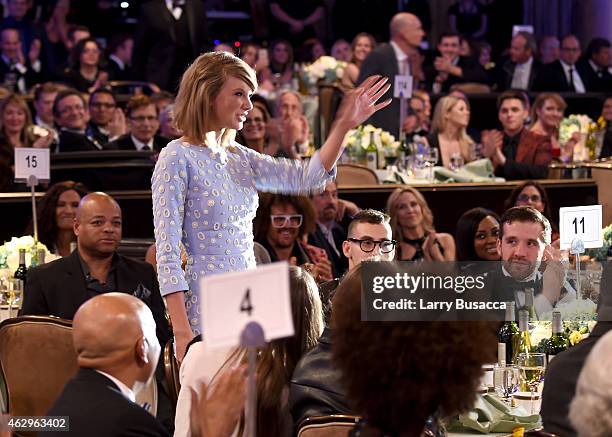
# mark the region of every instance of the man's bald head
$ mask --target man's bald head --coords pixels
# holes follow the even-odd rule
[[[87,195],[81,199],[76,216],[74,228],[80,254],[96,258],[108,258],[114,254],[121,240],[122,234],[122,216],[120,207],[114,199],[105,193],[99,192],[95,192]]]
[[[409,13],[402,12],[393,16],[390,23],[390,31],[391,39],[397,43],[404,51],[417,48],[420,44],[425,34],[420,20],[416,15]]]
[[[156,327],[151,311],[142,301],[130,295],[122,293],[108,293],[94,297],[83,304],[75,315],[73,323],[73,339],[78,358],[78,366],[96,369],[110,374],[122,380],[121,375],[128,375],[128,386],[132,386],[135,381],[146,382],[154,372],[160,352],[160,346],[156,337]]]
[[[83,197],[80,202],[77,212],[77,220],[79,219],[79,215],[83,215],[84,213],[89,212],[93,209],[102,205],[111,207],[115,209],[119,212],[119,215],[121,215],[121,209],[118,203],[109,195],[103,192],[92,192]]]

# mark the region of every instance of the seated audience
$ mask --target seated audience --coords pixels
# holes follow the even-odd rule
[[[114,93],[108,88],[100,88],[93,91],[90,95],[88,104],[89,108],[90,120],[87,127],[87,136],[94,138],[97,143],[105,145],[123,135],[127,132],[127,127],[124,114],[120,107],[118,109]]]
[[[542,65],[535,57],[537,46],[535,38],[532,33],[521,31],[516,34],[512,39],[509,54],[510,58],[500,65],[497,81],[497,90],[500,91],[511,89],[531,91],[541,70]]]
[[[594,348],[606,334],[612,330],[612,288],[610,284],[612,270],[609,264],[603,269],[597,312],[598,321],[587,338],[581,341],[576,345],[557,355],[548,365],[546,369],[544,388],[542,394],[541,415],[545,431],[561,436],[574,437],[581,435],[610,435],[610,428],[602,434],[583,433],[586,429],[585,421],[579,419],[576,409],[586,407],[576,400],[576,406],[570,410],[571,398],[579,399],[590,391],[584,386],[587,376],[579,383],[579,377],[587,359]],[[597,381],[593,381],[591,390],[596,390],[605,381],[610,379],[601,378]],[[588,415],[588,420],[598,424],[596,417]],[[589,413],[594,412],[594,406],[589,406]],[[609,359],[603,359],[602,363],[609,364]],[[591,368],[593,360],[588,359]],[[593,359],[598,359],[597,355],[593,355]],[[601,399],[596,402],[601,403]]]
[[[348,89],[354,88],[358,78],[361,64],[369,54],[376,46],[376,42],[373,36],[367,33],[363,32],[356,35],[353,40],[351,46],[351,57],[344,71],[343,76],[341,81],[343,86],[344,86]]]
[[[159,117],[160,126],[159,133],[162,137],[168,138],[170,140],[179,138],[182,134],[174,127],[174,104],[172,104],[167,106],[160,112]]]
[[[131,62],[134,43],[134,39],[129,34],[120,34],[111,37],[108,48],[109,55],[107,68],[110,80],[119,81],[125,81],[133,79],[132,75]]]
[[[539,59],[541,63],[545,65],[554,62],[558,60],[560,55],[560,41],[556,36],[552,35],[547,35],[542,38],[539,43]]]
[[[22,45],[20,33],[16,28],[5,28],[0,31],[0,85],[12,92],[24,94],[34,85],[40,81],[41,64],[38,55],[26,58],[22,50]],[[40,46],[40,41],[36,39],[38,46]]]
[[[448,14],[449,24],[453,32],[457,33],[467,38],[475,40],[482,38],[486,35],[488,27],[487,15],[484,6],[479,2],[475,0],[458,0],[455,4],[451,5],[448,10]]]
[[[0,149],[4,149],[9,150],[12,155],[14,148],[25,147],[48,148],[53,140],[52,134],[44,128],[35,127],[32,123],[32,117],[27,103],[24,98],[17,94],[10,94],[0,101]]]
[[[291,434],[292,425],[287,398],[290,380],[296,365],[305,352],[314,347],[323,329],[322,308],[316,284],[310,274],[303,269],[292,266],[289,270],[289,277],[292,313],[295,332],[294,336],[271,341],[258,350],[255,367],[257,390],[257,399],[256,426],[258,435],[283,436]],[[210,350],[203,341],[195,341],[188,349],[180,370],[181,387],[176,412],[174,437],[190,436],[189,414],[191,402],[190,390],[197,389],[197,383],[215,383],[220,369],[229,369],[246,362],[246,350],[242,348],[221,350]]]
[[[578,61],[576,65],[581,77],[584,79],[586,91],[591,92],[604,92],[608,93],[612,92],[612,76],[611,69],[612,57],[610,41],[604,38],[593,38],[590,42],[586,50],[585,56]]]
[[[91,93],[98,88],[105,86],[109,78],[108,73],[101,68],[102,50],[96,39],[90,37],[81,40],[75,45],[71,52],[70,67],[65,73],[64,80],[68,86],[72,87],[83,93]]]
[[[564,112],[567,106],[566,102],[559,94],[542,92],[538,94],[531,109],[531,124],[528,129],[533,133],[549,137],[551,145],[551,153],[553,158],[557,157],[562,161],[567,162],[572,160],[573,156],[573,146],[576,140],[570,140],[567,144],[563,145],[559,143],[559,130],[560,124],[564,116]]]
[[[157,92],[153,93],[150,97],[151,102],[155,105],[160,114],[167,106],[174,104],[174,95],[167,91],[162,91]]]
[[[296,366],[291,381],[289,396],[289,405],[293,420],[295,432],[304,420],[309,417],[337,414],[354,414],[340,380],[340,373],[331,360],[332,338],[332,328],[326,326],[316,345],[305,353]],[[355,269],[363,260],[372,259],[390,261],[394,259],[394,244],[388,215],[375,210],[367,209],[357,213],[349,225],[348,237],[342,244],[343,251],[348,260],[349,272]],[[340,280],[336,279],[328,294],[323,295],[323,284],[320,291],[326,318],[331,314],[331,300]]]
[[[35,86],[34,93],[33,106],[35,111],[34,124],[46,129],[51,132],[54,138],[53,142],[56,147],[59,140],[59,135],[56,129],[53,112],[53,104],[58,92],[63,89],[63,85],[56,84],[51,82],[48,82]]]
[[[266,130],[269,139],[268,146],[266,153],[276,157],[300,158],[300,151],[308,148],[310,135],[308,121],[305,116],[300,95],[294,91],[288,90],[284,90],[277,99],[275,111],[275,118],[270,121],[266,126]]]
[[[86,302],[76,312],[73,324],[73,341],[77,356],[78,372],[67,384],[47,414],[70,417],[70,431],[47,432],[52,436],[151,436],[166,437],[171,436],[157,419],[135,402],[135,394],[144,387],[153,376],[157,366],[161,347],[155,336],[156,325],[150,310],[138,298],[120,293],[111,293],[97,296]],[[229,369],[220,376],[213,395],[207,398],[206,386],[198,387],[202,393],[201,397],[195,396],[191,414],[194,425],[193,437],[201,437],[209,435],[228,436],[237,424],[245,399],[246,384],[244,366],[236,369]]]
[[[260,203],[254,223],[254,239],[266,249],[270,255],[272,262],[281,261],[286,261],[299,266],[307,265],[317,282],[324,282],[333,279],[331,264],[326,255],[325,251],[302,242],[307,235],[315,229],[315,212],[309,200],[301,196],[291,196],[266,194],[260,196]]]
[[[315,62],[321,57],[327,55],[326,50],[323,44],[319,39],[315,38],[308,38],[303,44],[301,48],[298,52],[297,60],[302,63],[310,64]]]
[[[570,405],[569,418],[579,436],[604,437],[612,434],[612,419],[610,409],[611,397],[610,384],[612,380],[611,367],[608,360],[612,353],[612,335],[608,333],[594,346],[586,361],[578,379],[575,396]]]
[[[37,228],[39,241],[46,246],[51,253],[64,257],[69,256],[72,251],[72,245],[76,243],[76,236],[74,232],[74,221],[81,198],[87,194],[87,188],[81,183],[70,181],[56,183],[49,188],[38,202],[37,208],[38,218]],[[33,226],[31,222],[26,231],[26,235],[33,235]]]
[[[347,227],[350,222],[352,217],[360,210],[354,203],[342,201],[338,198],[337,184],[334,180],[326,185],[325,190],[320,193],[313,194],[311,199],[316,215],[316,229],[308,235],[308,242],[317,247],[324,249],[331,264],[333,277],[337,278],[343,275],[349,265],[346,258],[342,252],[342,244],[346,238]]]
[[[168,144],[170,140],[157,134],[159,127],[158,112],[156,107],[146,95],[138,95],[130,98],[126,107],[126,115],[129,126],[129,133],[120,137],[108,145],[109,148],[122,150],[159,151]]]
[[[436,165],[450,166],[452,155],[459,155],[467,162],[472,161],[474,157],[473,149],[475,146],[474,140],[467,134],[467,129],[470,119],[470,112],[469,103],[464,99],[449,95],[441,98],[436,104],[430,133],[428,139],[430,147],[439,149],[439,158]]]
[[[395,436],[444,435],[444,431],[438,429],[437,415],[451,416],[468,410],[473,406],[482,375],[482,365],[495,360],[494,354],[499,324],[495,322],[374,322],[362,323],[361,296],[362,291],[361,264],[339,284],[335,297],[332,317],[333,337],[332,358],[337,366],[351,406],[361,418],[352,435],[375,436],[386,435]],[[434,424],[426,424],[433,416]]]
[[[603,140],[602,147],[599,158],[609,158],[612,154],[612,97],[607,97],[604,102],[602,108],[602,117],[605,123],[605,128]]]
[[[429,64],[424,67],[424,71],[427,83],[427,88],[436,94],[448,92],[453,85],[463,83],[487,83],[487,76],[483,67],[479,64],[477,59],[473,57],[460,56],[460,38],[458,34],[448,32],[442,34],[439,38],[437,48],[439,56],[436,56]]]
[[[499,216],[493,211],[481,207],[468,210],[461,216],[457,223],[455,236],[457,257],[457,261],[496,261],[500,260],[500,256],[497,250],[497,241],[499,236],[500,224]]]
[[[420,120],[421,124],[420,129],[422,133],[428,133],[430,129],[431,125],[431,118],[432,114],[431,99],[429,95],[426,91],[422,90],[414,90],[413,95],[410,100],[410,108],[416,113]]]
[[[6,6],[4,17],[0,23],[0,29],[13,28],[19,32],[20,38],[23,43],[22,51],[25,56],[31,50],[32,46],[37,44],[40,49],[40,30],[35,22],[31,13],[32,4],[26,1],[20,0],[8,0],[2,3]]]
[[[58,146],[55,152],[95,151],[105,149],[105,145],[100,143],[93,137],[89,137],[86,130],[89,117],[85,99],[81,93],[74,89],[66,89],[58,92],[53,104],[53,112],[55,120],[59,128],[59,141]]]
[[[408,107],[406,118],[402,124],[402,133],[406,135],[406,140],[408,143],[417,141],[418,137],[426,138],[429,132],[430,122],[426,117],[425,102],[419,97],[413,96],[409,101],[409,109]]]
[[[330,53],[332,57],[339,61],[347,62],[347,63],[351,61],[351,47],[347,41],[343,39],[339,39],[334,42],[331,48]]]
[[[253,101],[253,108],[246,117],[243,129],[237,133],[236,140],[239,143],[261,153],[267,153],[268,149],[267,126],[271,118],[271,117],[265,105],[260,101]]]
[[[275,40],[271,45],[269,50],[270,54],[269,66],[261,71],[261,80],[260,89],[269,92],[285,86],[290,86],[293,77],[294,65],[294,55],[292,46],[287,40]]]
[[[254,70],[258,72],[261,68],[258,69],[259,52],[260,48],[256,43],[251,42],[241,43],[239,50],[240,49],[239,57],[244,61]]]
[[[548,166],[552,159],[550,137],[537,133],[526,128],[525,123],[529,114],[529,103],[527,95],[521,90],[510,90],[501,94],[497,99],[498,117],[503,129],[503,133],[497,130],[483,131],[481,136],[483,147],[483,155],[491,160],[495,168],[495,174],[508,180],[516,180],[536,178],[543,179],[548,176]]]
[[[552,216],[550,204],[545,188],[539,183],[535,181],[528,180],[514,188],[510,195],[506,200],[504,206],[506,210],[516,206],[528,206],[534,208],[546,217],[551,224],[552,230],[552,242],[556,241],[559,237],[559,233],[555,221]]]
[[[532,90],[539,91],[571,92],[580,93],[586,93],[585,79],[579,71],[576,64],[581,54],[581,49],[579,40],[575,36],[570,34],[561,39],[560,59],[544,66],[538,76]]]
[[[387,201],[387,212],[391,218],[391,226],[394,238],[398,243],[396,250],[396,258],[400,260],[415,261],[421,260],[434,261],[455,261],[455,242],[451,234],[443,233],[436,233],[433,222],[434,220],[432,212],[422,194],[412,187],[397,188],[389,197]]]

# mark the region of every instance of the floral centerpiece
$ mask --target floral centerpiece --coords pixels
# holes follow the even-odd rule
[[[308,88],[315,86],[320,82],[332,84],[342,79],[347,63],[342,61],[339,61],[330,56],[322,56],[313,63],[304,67],[302,71],[302,78]]]
[[[28,267],[39,264],[38,255],[38,250],[44,249],[45,253],[45,262],[51,261],[59,257],[50,253],[46,246],[40,242],[36,242],[32,236],[24,236],[18,238],[14,236],[11,240],[0,247],[0,270],[4,270],[8,271],[7,274],[12,274],[17,268],[19,264],[19,249],[26,249],[26,266]]]
[[[397,151],[401,142],[396,141],[395,137],[388,132],[368,124],[359,126],[349,131],[344,138],[343,147],[345,148],[342,159],[346,162],[352,162],[361,163],[365,162],[366,150],[370,143],[372,137],[377,148],[379,159],[378,158],[379,166],[384,166],[385,158],[390,157],[397,157]]]
[[[612,248],[612,224],[604,228],[602,231],[603,236],[602,237],[603,245],[599,248],[587,249],[586,254],[595,260],[601,262],[606,262],[610,253],[610,249]]]
[[[598,124],[594,123],[592,119],[586,115],[582,114],[573,114],[568,117],[563,119],[560,124],[559,131],[559,142],[563,145],[567,144],[569,140],[577,134],[578,138],[578,142],[574,145],[573,152],[573,161],[588,161],[596,158],[596,140],[595,133],[598,129]]]

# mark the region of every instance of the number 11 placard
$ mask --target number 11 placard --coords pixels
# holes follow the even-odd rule
[[[602,205],[590,205],[588,206],[566,207],[560,208],[559,214],[560,224],[560,249],[570,249],[573,239],[581,239],[585,248],[597,248],[603,246],[602,235]]]

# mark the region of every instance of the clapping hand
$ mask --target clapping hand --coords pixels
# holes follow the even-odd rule
[[[388,82],[388,78],[377,75],[368,77],[360,86],[348,92],[344,97],[341,104],[336,118],[336,122],[343,125],[346,129],[350,129],[361,124],[376,112],[390,104],[393,99],[390,98],[380,103],[377,103],[384,94],[392,87]]]
[[[567,268],[563,262],[560,250],[557,243],[553,245],[547,245],[544,250],[543,259],[546,263],[546,266],[543,275],[543,283],[542,292],[553,306],[560,296],[561,290],[566,280]]]
[[[434,66],[437,71],[442,72],[449,73],[452,67],[452,64],[450,59],[445,57],[436,57],[434,61]]]

